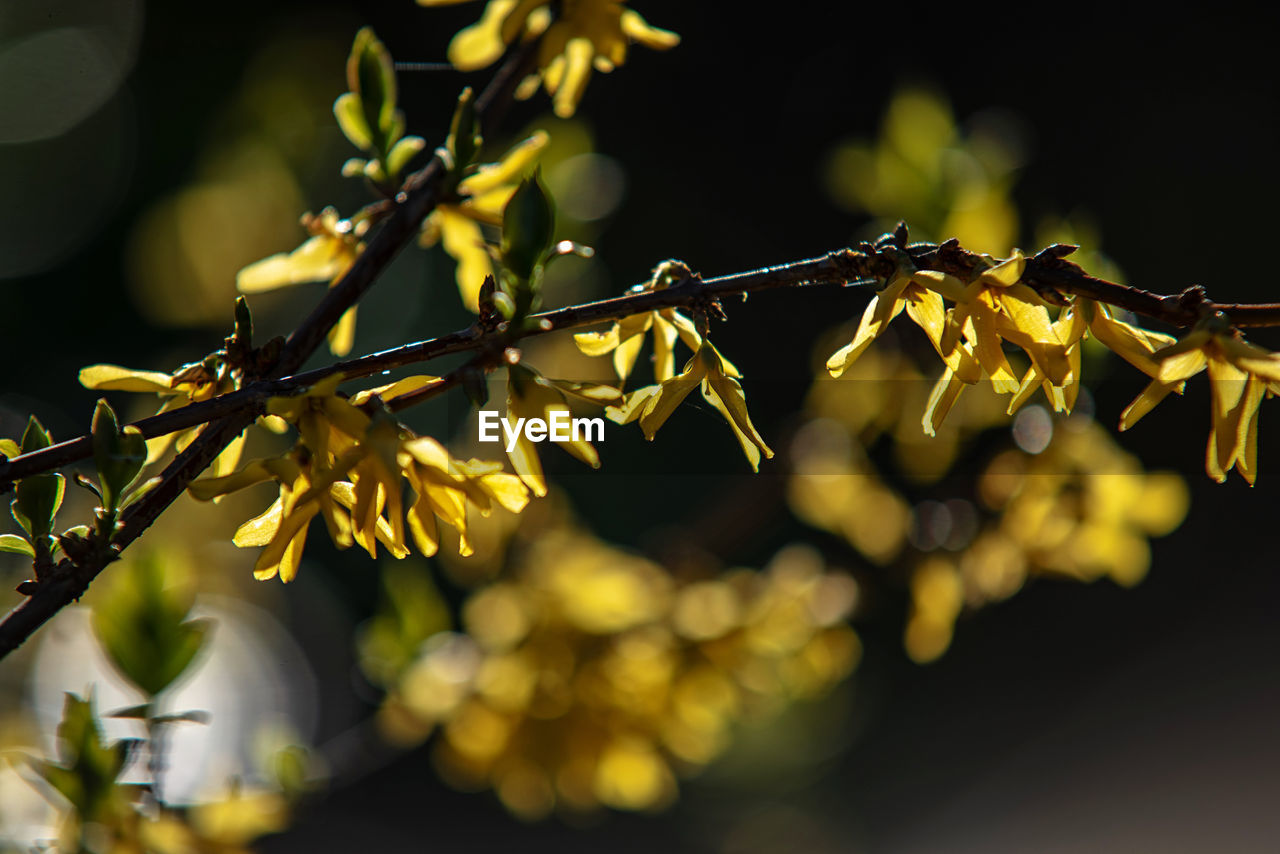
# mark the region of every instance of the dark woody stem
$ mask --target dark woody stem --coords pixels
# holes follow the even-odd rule
[[[643,312],[673,307],[698,308],[719,298],[767,290],[817,285],[874,285],[894,271],[888,253],[866,244],[856,249],[842,249],[819,257],[707,279],[691,276],[670,287],[650,291],[639,285],[623,296],[543,312],[532,317],[530,327],[522,331],[498,330],[487,332],[476,326],[286,377],[254,382],[239,390],[134,422],[147,439],[193,427],[233,414],[262,415],[270,398],[301,393],[322,379],[340,374],[346,379],[356,379],[458,353],[488,348],[500,337],[506,341],[612,321]],[[1280,304],[1219,303],[1209,300],[1198,286],[1174,295],[1163,295],[1089,276],[1077,265],[1064,259],[1065,247],[1053,246],[1028,259],[1022,280],[1047,296],[1070,295],[1085,297],[1177,326],[1189,326],[1206,316],[1221,312],[1236,327],[1280,326]],[[90,457],[91,438],[83,436],[0,463],[0,494],[11,488],[13,481]],[[918,269],[936,270],[968,279],[983,261],[950,240],[943,244],[913,244],[905,249]],[[397,411],[446,390],[438,383],[395,402]]]

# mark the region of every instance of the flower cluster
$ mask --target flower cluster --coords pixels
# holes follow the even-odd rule
[[[344,549],[355,543],[375,557],[379,541],[397,558],[407,555],[406,529],[419,551],[428,556],[436,553],[440,540],[437,520],[455,529],[461,537],[460,550],[465,556],[471,550],[466,538],[469,511],[487,516],[495,505],[517,513],[528,503],[528,492],[517,476],[503,473],[501,463],[454,459],[436,439],[415,436],[383,411],[368,415],[355,404],[380,392],[388,399],[422,384],[417,377],[348,400],[334,393],[340,377],[319,384],[301,396],[273,400],[268,410],[296,427],[301,438],[297,446],[283,457],[254,461],[234,474],[195,480],[188,489],[195,498],[206,500],[266,481],[275,481],[280,494],[263,513],[240,526],[233,540],[238,547],[263,546],[254,568],[259,580],[278,576],[287,583],[296,576],[311,520],[320,515],[335,545]],[[416,496],[406,509],[402,498],[405,480]]]
[[[607,417],[621,425],[638,421],[647,439],[652,440],[658,430],[693,389],[700,387],[702,395],[728,423],[754,471],[758,471],[761,455],[771,459],[774,454],[750,420],[741,383],[742,374],[715,347],[691,320],[672,307],[638,314],[613,322],[607,331],[575,334],[575,343],[586,356],[602,356],[612,353],[614,369],[623,384],[632,373],[646,334],[652,330],[654,338],[654,375],[657,382],[627,393],[618,404],[607,409]],[[655,268],[651,280],[638,291],[666,289],[693,275],[687,266],[677,261],[666,261]],[[674,373],[676,340],[682,341],[693,353],[681,372]]]
[[[552,97],[555,114],[563,118],[573,116],[593,70],[607,73],[625,62],[629,44],[634,41],[653,49],[666,50],[680,43],[678,34],[650,26],[638,12],[625,6],[623,0],[564,0],[556,5],[547,0],[490,0],[479,22],[459,32],[449,46],[449,60],[460,70],[476,70],[497,61],[509,45],[519,40],[540,37],[537,58],[538,75],[531,76],[518,90],[517,97],[530,97],[541,84]],[[469,0],[417,0],[423,6],[453,5]],[[553,15],[552,6],[559,6]]]
[[[476,591],[462,608],[464,634],[442,632],[430,637],[400,675],[381,713],[385,733],[400,741],[417,741],[437,727],[436,759],[446,778],[465,789],[491,785],[510,811],[530,819],[558,808],[581,812],[604,806],[636,810],[660,808],[675,796],[677,776],[697,771],[729,747],[735,720],[774,713],[794,700],[819,696],[854,669],[860,654],[859,639],[844,622],[855,602],[857,587],[849,576],[826,570],[818,554],[799,546],[782,551],[764,571],[737,570],[706,580],[678,584],[661,567],[570,528],[541,530],[508,578]]]
[[[903,309],[926,334],[945,366],[924,408],[922,423],[925,434],[934,435],[966,387],[986,377],[996,392],[1013,395],[1007,411],[1012,415],[1041,388],[1055,411],[1071,413],[1079,391],[1082,341],[1092,337],[1150,376],[1153,382],[1122,415],[1120,429],[1128,429],[1170,392],[1181,392],[1187,379],[1207,369],[1213,390],[1213,419],[1205,467],[1219,483],[1234,466],[1251,485],[1256,477],[1257,416],[1261,401],[1280,385],[1280,356],[1248,343],[1220,317],[1208,318],[1181,341],[1124,322],[1106,305],[1084,297],[1066,298],[1055,321],[1050,319],[1046,301],[1022,280],[1027,261],[1019,250],[1003,260],[978,255],[980,265],[968,283],[948,273],[917,269],[905,251],[889,246],[884,251],[896,260],[896,268],[868,305],[851,341],[828,358],[826,369],[837,378],[849,369]],[[1004,350],[1006,343],[1018,348],[1029,362],[1020,379]]]
[[[1089,582],[1105,577],[1128,587],[1141,581],[1150,565],[1148,538],[1166,535],[1181,523],[1188,509],[1188,492],[1182,479],[1171,473],[1146,473],[1135,458],[1121,450],[1101,427],[1091,420],[1076,418],[1065,421],[1044,450],[1037,454],[1011,449],[993,460],[978,483],[982,505],[998,515],[961,549],[936,546],[923,556],[911,574],[911,612],[903,636],[908,653],[918,661],[932,660],[943,653],[951,641],[955,621],[965,608],[973,609],[1013,596],[1030,576],[1045,575]],[[921,516],[916,523],[932,524]]]

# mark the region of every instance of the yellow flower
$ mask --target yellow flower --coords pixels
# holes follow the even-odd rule
[[[370,226],[367,219],[355,223],[340,218],[335,208],[327,207],[319,215],[305,214],[301,220],[302,226],[313,236],[291,252],[277,254],[244,267],[237,276],[237,288],[243,293],[257,293],[299,283],[322,281],[336,283],[350,268],[364,247],[360,239]],[[350,352],[354,342],[356,311],[354,307],[346,311],[329,333],[329,346],[334,355],[342,356]]]
[[[193,402],[201,402],[234,390],[238,387],[237,379],[220,359],[211,357],[203,361],[185,366],[171,375],[158,372],[135,370],[108,364],[91,365],[79,371],[79,380],[85,387],[98,390],[116,390],[159,394],[164,400],[157,414],[181,408]],[[148,465],[160,458],[176,440],[178,451],[183,450],[200,433],[201,427],[194,427],[177,433],[156,437],[147,441]],[[215,475],[223,475],[234,471],[239,462],[246,436],[244,432],[232,440],[214,462],[211,468]]]
[[[416,495],[408,510],[409,529],[419,550],[428,557],[437,553],[439,541],[436,517],[457,530],[460,536],[459,552],[464,557],[474,553],[467,535],[467,508],[472,505],[483,516],[489,516],[493,502],[513,513],[519,513],[529,503],[528,490],[519,477],[503,472],[501,463],[472,460],[465,462],[452,458],[440,443],[429,437],[418,437],[405,442],[402,447],[401,460],[402,469]]]
[[[1200,324],[1183,339],[1154,353],[1160,367],[1155,377],[1158,387],[1149,386],[1129,408],[1140,412],[1121,426],[1130,426],[1167,394],[1169,389],[1206,369],[1209,376],[1212,401],[1210,433],[1206,451],[1206,471],[1216,481],[1225,482],[1227,473],[1234,467],[1249,484],[1254,484],[1257,473],[1257,433],[1259,408],[1270,384],[1280,382],[1280,355],[1250,344],[1216,318]]]
[[[650,26],[638,12],[624,7],[621,0],[563,0],[553,18],[550,0],[490,0],[480,21],[458,33],[450,44],[449,59],[460,70],[475,70],[494,63],[517,38],[542,36],[537,59],[543,85],[552,97],[556,115],[565,118],[572,116],[594,69],[606,73],[625,62],[629,42],[635,41],[653,49],[669,49],[681,41],[677,34]],[[517,96],[527,98],[535,92],[539,77],[528,78],[520,88]],[[466,0],[417,0],[423,6],[452,5]]]
[[[1002,350],[1002,341],[1008,341],[1022,348],[1052,386],[1061,387],[1073,376],[1066,349],[1049,319],[1044,303],[1032,289],[1019,283],[1025,268],[1025,258],[1017,249],[1011,257],[983,271],[967,286],[953,277],[939,273],[927,273],[932,288],[955,301],[942,337],[941,350],[947,354],[963,337],[972,344],[975,356],[998,393],[1016,393],[1021,386]]]
[[[1024,375],[1018,390],[1010,402],[1007,411],[1011,416],[1032,396],[1037,388],[1042,386],[1046,396],[1056,412],[1071,412],[1078,396],[1081,361],[1081,343],[1088,329],[1086,300],[1077,299],[1072,305],[1065,307],[1052,325],[1054,331],[1065,348],[1070,371],[1070,375],[1063,385],[1055,385],[1049,381],[1039,364],[1033,362]]]
[[[515,471],[529,488],[539,497],[547,495],[546,481],[535,444],[518,424],[523,419],[541,419],[548,425],[552,424],[553,413],[560,412],[571,416],[565,393],[594,404],[612,404],[622,400],[619,391],[608,386],[585,383],[574,383],[549,379],[519,364],[508,367],[508,402],[506,422],[518,434],[508,454]],[[595,468],[600,466],[598,452],[587,439],[571,434],[570,440],[556,443],[573,456]]]
[[[658,430],[693,389],[700,385],[702,396],[718,410],[732,429],[754,471],[758,471],[761,454],[770,459],[774,454],[753,426],[746,408],[744,392],[738,380],[741,376],[731,364],[723,358],[710,341],[705,338],[682,372],[658,384],[644,387],[625,396],[621,405],[608,408],[607,415],[616,422],[624,425],[638,419],[647,439],[651,441]]]
[[[456,263],[455,278],[464,304],[469,311],[478,312],[478,296],[481,285],[487,276],[496,275],[493,260],[483,236],[481,225],[500,227],[504,210],[524,174],[537,158],[550,137],[544,131],[539,131],[507,152],[500,162],[485,164],[458,185],[459,199],[455,202],[438,205],[424,223],[419,243],[426,248],[439,242]]]
[[[980,366],[965,348],[943,345],[943,336],[946,325],[946,315],[941,295],[936,288],[944,281],[941,274],[916,270],[905,258],[883,288],[868,304],[852,341],[828,359],[826,367],[833,377],[839,378],[905,308],[913,321],[923,330],[948,367],[965,383],[977,382],[981,375]],[[957,288],[952,288],[952,294],[959,295]]]

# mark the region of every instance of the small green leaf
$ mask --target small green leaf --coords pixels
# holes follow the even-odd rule
[[[408,136],[399,140],[392,148],[388,155],[386,163],[386,169],[391,180],[398,181],[400,173],[411,160],[426,147],[426,142],[423,138],[416,136]]]
[[[126,509],[144,497],[163,482],[163,477],[159,476],[155,476],[147,480],[130,490],[128,494],[121,505],[121,510]]]
[[[411,561],[381,564],[382,595],[378,611],[361,629],[357,637],[360,666],[370,680],[378,684],[390,685],[413,660],[424,640],[450,627],[449,612],[425,564]]]
[[[12,458],[17,456],[21,453],[21,449],[18,443],[11,439],[0,439],[0,454],[8,458]]]
[[[35,554],[32,544],[18,535],[5,535],[0,535],[0,552],[22,554],[34,559]]]
[[[502,264],[518,279],[527,284],[532,280],[534,271],[544,260],[552,245],[555,214],[551,199],[541,184],[539,173],[536,169],[532,176],[521,183],[504,209],[501,244]]]
[[[346,160],[341,168],[341,173],[343,177],[357,177],[363,175],[367,160],[360,158],[350,158]]]
[[[15,498],[11,504],[11,514],[32,540],[50,535],[53,529],[55,518],[63,500],[65,489],[65,478],[59,474],[40,474],[19,481],[15,489]]]
[[[351,91],[338,97],[334,102],[333,111],[340,128],[349,141],[362,151],[372,151],[372,133],[365,119],[360,96]]]
[[[94,460],[98,471],[104,506],[109,510],[117,510],[120,501],[129,487],[140,473],[146,461],[146,443],[141,433],[136,427],[128,426],[121,432],[114,412],[104,398],[96,406],[92,426],[92,433]]]
[[[390,54],[369,27],[363,27],[356,35],[348,62],[347,70],[348,84],[351,91],[359,94],[367,126],[387,144],[395,141],[386,139],[393,127],[397,95],[394,68]]]
[[[446,148],[453,157],[455,169],[462,170],[473,162],[482,144],[482,139],[474,107],[474,94],[472,88],[466,87],[461,94],[451,122],[450,131],[446,141]]]
[[[113,797],[119,793],[114,783],[139,743],[135,740],[120,740],[108,746],[104,744],[93,707],[93,696],[86,700],[67,692],[62,720],[57,729],[59,764],[46,763],[39,769],[44,779],[72,803],[83,820],[95,820],[106,813]]]
[[[155,555],[142,555],[121,567],[93,604],[92,626],[108,658],[116,669],[150,696],[158,695],[187,669],[203,645],[210,626],[209,620],[186,620],[194,599],[194,592],[188,584],[166,584],[166,569]]]
[[[25,454],[53,445],[51,434],[45,430],[39,421],[35,416],[30,416],[28,423],[23,435],[21,446],[21,452]]]

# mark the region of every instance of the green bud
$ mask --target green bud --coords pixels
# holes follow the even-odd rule
[[[473,90],[469,86],[461,92],[451,124],[449,135],[445,146],[453,158],[454,168],[463,169],[473,161],[482,143],[482,139],[475,113]]]
[[[522,182],[504,209],[501,244],[502,264],[518,279],[528,283],[533,277],[534,271],[543,261],[552,245],[555,214],[552,201],[541,184],[539,172],[535,170],[534,175]]]
[[[91,430],[94,458],[98,472],[104,507],[111,511],[116,510],[125,492],[137,477],[146,461],[146,443],[140,431],[135,427],[128,427],[122,432],[113,411],[105,399],[100,399],[95,409]]]

